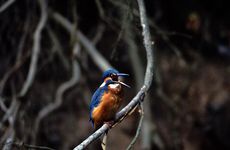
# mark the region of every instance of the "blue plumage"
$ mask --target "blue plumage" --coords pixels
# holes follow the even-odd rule
[[[95,107],[97,107],[100,102],[101,98],[103,95],[104,91],[106,91],[106,90],[105,86],[104,88],[98,88],[93,95],[91,100],[90,107],[90,121],[92,124],[93,126],[94,124],[92,117],[92,112]]]
[[[103,79],[104,81],[104,79],[112,74],[118,74],[119,72],[115,69],[109,69],[104,72],[102,77]]]

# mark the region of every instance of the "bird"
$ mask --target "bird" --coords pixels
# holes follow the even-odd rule
[[[119,77],[125,77],[129,76],[129,75],[125,73],[121,73],[115,69],[110,68],[103,73],[102,78],[102,83],[93,94],[90,105],[90,122],[91,122],[94,129],[98,129],[100,127],[105,123],[111,124],[115,118],[116,114],[120,107],[122,103],[124,94],[123,93],[123,86],[130,88],[130,86],[121,81]]]

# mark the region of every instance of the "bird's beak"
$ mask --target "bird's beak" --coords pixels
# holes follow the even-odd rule
[[[117,73],[117,76],[120,77],[125,77],[129,76],[129,74],[123,73]],[[123,82],[118,80],[119,81],[115,81],[118,83],[129,88],[131,88],[131,87]]]
[[[131,88],[131,87],[123,82],[119,81],[114,81],[119,84],[120,84],[129,88]]]

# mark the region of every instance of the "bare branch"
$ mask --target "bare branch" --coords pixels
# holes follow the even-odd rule
[[[2,111],[6,112],[7,110],[7,108],[5,104],[4,103],[4,97],[3,99],[0,95],[0,107],[2,110]]]
[[[24,149],[24,148],[28,149],[32,149],[45,150],[56,150],[54,149],[49,147],[43,146],[32,145],[21,142],[15,142],[11,140],[9,140],[5,143],[5,147],[7,145],[11,145],[20,149]]]
[[[127,149],[127,150],[131,150],[136,142],[138,137],[139,136],[141,132],[141,128],[143,123],[144,113],[144,108],[142,102],[140,105],[140,118],[139,123],[137,128],[136,133],[133,139],[129,145]]]
[[[38,131],[40,124],[41,120],[43,119],[49,114],[61,106],[63,99],[63,94],[69,89],[75,85],[80,79],[80,70],[78,62],[75,60],[73,60],[72,69],[72,75],[71,79],[65,82],[58,87],[55,98],[55,101],[52,103],[43,108],[39,113],[37,119],[36,117],[35,125],[34,136],[34,140],[35,142],[35,137]]]
[[[12,122],[12,118],[13,119],[15,118],[11,116],[14,116],[16,110],[16,113],[20,105],[20,102],[16,99],[14,98],[10,106],[10,107],[2,118],[2,119],[0,123],[0,128],[2,128],[3,124],[5,121],[10,120],[9,122]]]
[[[28,16],[24,27],[24,34],[22,36],[18,46],[18,51],[16,59],[16,61],[12,67],[5,73],[3,77],[0,81],[0,95],[1,95],[5,86],[5,85],[10,77],[12,76],[12,74],[16,72],[25,62],[29,56],[30,55],[30,51],[23,55],[22,56],[24,46],[28,32],[28,28],[30,23],[30,19]]]
[[[92,42],[83,34],[79,31],[78,32],[77,30],[76,35],[81,43],[85,48],[88,53],[91,57],[94,62],[98,67],[99,68],[103,71],[107,70],[108,68],[112,68],[112,67],[109,63],[98,51],[94,46]],[[64,17],[57,13],[53,13],[52,16],[54,20],[55,20],[63,26],[70,34],[74,32],[74,28],[73,24],[72,24],[66,19]]]
[[[23,86],[21,91],[20,92],[19,96],[23,96],[22,97],[25,95],[32,84],[34,79],[37,67],[37,63],[39,55],[40,49],[40,47],[41,33],[44,27],[47,20],[47,7],[46,0],[38,0],[40,6],[41,12],[41,17],[37,27],[35,31],[33,39],[34,41],[32,52],[31,61],[29,69],[29,73],[28,74],[25,82]]]
[[[13,86],[12,84],[12,90],[13,96],[11,105],[6,114],[4,115],[3,120],[6,119],[4,120],[8,119],[9,123],[9,125],[10,125],[8,129],[5,133],[1,140],[1,144],[6,138],[6,142],[4,143],[10,142],[8,141],[13,141],[15,137],[15,123],[16,119],[19,109],[19,108],[21,104],[21,102],[17,99],[14,87]],[[11,150],[12,144],[8,144],[4,144],[3,150]],[[2,127],[2,124],[1,125]]]
[[[93,44],[96,45],[96,43],[98,43],[101,38],[102,38],[103,34],[105,31],[105,26],[102,24],[101,24],[97,27],[96,31],[98,32],[94,35],[96,36],[92,39]]]
[[[11,67],[4,75],[1,81],[0,82],[0,93],[2,94],[4,88],[8,80],[13,74],[14,73],[24,64],[29,56],[30,52],[27,53],[19,60],[15,62],[14,66]]]
[[[105,15],[104,10],[100,1],[101,0],[95,0],[95,2],[97,6],[97,8],[99,12],[101,18],[104,18]]]
[[[144,82],[148,90],[150,87],[151,83],[147,83],[149,82],[152,82],[153,74],[154,65],[153,67],[154,61],[154,59],[152,53],[153,49],[152,46],[154,43],[151,39],[150,31],[149,28],[147,20],[146,12],[143,0],[137,0],[139,8],[140,18],[141,23],[143,31],[142,33],[144,38],[144,45],[146,50],[147,56],[147,68],[145,76],[145,80]],[[150,80],[146,80],[149,78],[150,78]]]
[[[56,51],[59,57],[62,62],[62,63],[67,70],[71,69],[70,68],[70,65],[68,61],[64,55],[62,49],[63,51],[63,49],[57,37],[51,28],[47,28],[48,32],[49,35],[51,39],[53,44],[54,44],[54,47],[55,53]]]
[[[11,150],[12,149],[12,145],[13,139],[12,138],[8,138],[5,143],[3,147],[3,150]]]
[[[3,126],[3,123],[8,120],[11,126],[11,128],[14,124],[16,117],[18,111],[21,104],[21,102],[17,99],[16,94],[14,90],[16,89],[13,88],[13,84],[12,86],[13,92],[11,93],[15,93],[13,95],[12,101],[9,108],[8,108],[6,112],[2,118],[0,124],[0,128],[4,127]]]
[[[7,9],[9,7],[16,1],[14,0],[10,0],[6,1],[3,5],[2,3],[2,6],[0,6],[0,13],[1,13]]]

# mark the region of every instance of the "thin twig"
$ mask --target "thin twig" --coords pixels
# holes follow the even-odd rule
[[[11,141],[13,141],[15,137],[15,124],[16,118],[18,114],[19,108],[21,104],[21,103],[22,102],[17,99],[14,87],[13,83],[12,86],[11,84],[13,96],[12,101],[12,103],[9,110],[6,114],[8,114],[7,118],[9,121],[9,125],[10,125],[6,133],[5,134],[5,138],[4,136],[1,140],[1,144],[2,143],[4,139],[5,140],[6,137],[6,142],[4,143]],[[12,146],[12,144],[4,144],[3,149],[4,150],[11,150]]]
[[[20,147],[18,148],[23,148],[23,147],[28,149],[32,149],[45,150],[55,150],[55,149],[48,147],[44,146],[40,146],[25,144],[24,144]],[[20,146],[20,143],[15,143],[12,145],[16,146],[14,145],[19,146]]]
[[[18,107],[20,106],[20,102],[15,98],[14,98],[11,104],[9,109],[7,109],[7,111],[3,117],[2,118],[0,124],[0,128],[4,127],[3,126],[3,123],[8,120],[12,119],[12,115],[13,117],[16,110],[17,112]]]
[[[54,46],[55,53],[56,51],[59,57],[62,62],[63,66],[68,70],[70,69],[70,65],[64,54],[62,50],[63,50],[63,49],[56,35],[51,28],[47,27],[48,33],[50,37],[50,39],[51,39]]]
[[[15,62],[14,66],[11,67],[4,75],[1,81],[0,82],[0,92],[2,95],[5,86],[9,78],[18,70],[19,70],[20,67],[24,64],[25,64],[26,61],[30,54],[30,52],[28,52],[22,56],[20,60]]]
[[[15,85],[12,85],[12,92],[13,94],[12,101],[9,108],[8,108],[6,112],[2,118],[0,124],[0,130],[3,126],[3,123],[8,120],[11,126],[13,126],[16,116],[16,115],[21,104],[19,100],[17,99],[16,94],[14,90],[15,90],[13,86]]]
[[[80,79],[80,68],[78,62],[75,60],[73,60],[72,65],[72,77],[70,79],[59,86],[56,93],[55,100],[54,102],[48,105],[42,109],[39,113],[37,119],[36,117],[35,125],[33,141],[35,142],[36,136],[36,135],[39,129],[40,123],[45,117],[55,110],[60,107],[63,101],[63,94],[69,89],[75,85]]]
[[[116,57],[115,56],[117,50],[117,46],[119,43],[124,33],[126,27],[127,21],[129,21],[130,12],[126,10],[122,12],[122,15],[121,28],[115,41],[115,43],[114,41],[112,48],[113,46],[110,58],[112,59]]]
[[[0,13],[2,13],[4,11],[16,1],[14,0],[10,0],[6,1],[3,5],[2,3],[2,6],[0,6]]]
[[[99,52],[95,47],[93,43],[82,33],[79,30],[78,32],[77,30],[76,35],[81,43],[85,48],[88,53],[91,57],[94,62],[98,67],[99,68],[103,71],[107,70],[108,68],[112,68],[112,67],[109,63]],[[70,34],[74,32],[74,28],[73,24],[71,24],[68,20],[58,13],[52,13],[52,18],[65,28]]]
[[[25,44],[26,38],[28,34],[28,30],[30,23],[30,17],[27,17],[27,18],[24,28],[24,33],[21,37],[21,39],[18,45],[18,50],[16,60],[14,64],[4,75],[0,81],[0,96],[3,92],[3,90],[8,80],[12,75],[14,73],[25,63],[31,52],[30,51],[25,54],[23,54],[23,49]]]
[[[134,137],[126,150],[130,150],[134,148],[133,147],[136,142],[139,135],[140,135],[143,122],[144,116],[144,110],[143,103],[140,103],[140,118],[139,123],[137,128],[136,133]]]
[[[40,49],[41,33],[46,23],[47,19],[47,4],[46,0],[38,0],[40,6],[41,12],[41,17],[37,27],[34,34],[33,40],[34,40],[32,52],[31,61],[28,74],[25,82],[23,86],[21,92],[20,90],[19,96],[22,97],[28,92],[28,90],[31,86],[33,82],[36,72],[37,67],[37,63],[39,56]]]
[[[105,32],[105,26],[102,24],[100,24],[97,28],[96,30],[97,32],[92,40],[92,42],[95,46],[97,44],[102,37],[104,32]]]
[[[0,95],[0,107],[3,112],[7,112],[7,108],[5,104],[4,103],[4,97],[3,99]]]
[[[9,140],[9,141],[4,144],[7,145],[11,145],[20,149],[24,149],[24,148],[28,149],[32,149],[45,150],[55,150],[55,149],[48,147],[44,146],[40,146],[27,144],[23,142],[15,142],[11,140]]]
[[[113,68],[107,61],[98,51],[93,45],[93,43],[89,40],[88,40],[86,36],[79,31],[77,33],[79,40],[86,49],[89,54],[97,66],[103,71],[107,70],[109,68]]]
[[[105,16],[104,10],[100,1],[101,0],[95,0],[96,5],[99,12],[100,17],[102,18],[106,17]]]

